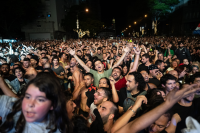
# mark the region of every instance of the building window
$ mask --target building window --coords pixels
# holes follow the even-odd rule
[[[47,14],[47,17],[51,17],[51,14]]]

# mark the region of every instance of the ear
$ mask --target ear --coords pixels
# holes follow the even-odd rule
[[[107,101],[108,99],[107,98],[103,98],[103,101]]]
[[[166,126],[166,128],[170,125],[171,121],[169,121]]]

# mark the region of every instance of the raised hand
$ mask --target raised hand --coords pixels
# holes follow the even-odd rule
[[[141,95],[137,96],[134,106],[138,108],[140,108],[142,104],[142,103],[147,104],[147,99],[144,95]]]
[[[70,49],[72,48],[67,48],[67,50],[73,57],[75,54],[75,50]]]
[[[131,48],[127,47],[122,50],[125,50],[123,51],[127,53],[131,50],[129,49]]]
[[[112,85],[114,85],[116,83],[113,77],[111,75],[109,78],[111,86]]]

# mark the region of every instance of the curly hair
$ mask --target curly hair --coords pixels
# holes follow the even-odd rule
[[[139,84],[138,85],[137,89],[140,91],[144,91],[144,90],[146,86],[146,82],[145,82],[143,77],[141,73],[137,72],[131,72],[133,73],[129,73],[129,75],[133,75],[135,78],[135,82]]]

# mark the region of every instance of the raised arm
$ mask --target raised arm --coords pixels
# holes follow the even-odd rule
[[[90,68],[80,59],[79,58],[75,53],[75,51],[70,48],[67,49],[69,53],[73,56],[74,56],[74,57],[77,61],[86,71],[87,72],[91,71],[90,70]]]
[[[118,66],[120,66],[118,65],[122,62],[126,55],[130,50],[129,46],[128,48],[127,46],[124,50],[124,52],[120,58],[117,62],[112,68],[114,68]]]
[[[173,89],[170,93],[169,92],[166,98],[166,101],[160,105],[148,112],[143,115],[135,120],[127,124],[121,128],[117,131],[111,133],[122,133],[126,132],[133,133],[138,132],[146,128],[152,123],[154,122],[169,109],[179,100],[197,91],[198,90],[200,90],[200,88],[193,88],[198,85],[194,84],[192,85],[186,85],[180,90],[176,89],[178,88]]]
[[[111,76],[108,78],[110,79],[110,83],[112,88],[112,93],[113,101],[114,103],[118,103],[119,99],[119,97],[117,93],[117,91],[115,87],[115,81],[113,77]]]
[[[0,75],[0,87],[4,94],[8,96],[17,98],[17,94],[16,96],[11,90],[10,88],[9,90],[9,88],[2,77]]]
[[[130,107],[130,109],[128,110],[118,119],[117,120],[114,124],[111,130],[111,133],[112,133],[118,130],[127,124],[131,118],[132,116],[133,118],[136,114],[138,108],[141,107],[142,103],[145,103],[146,105],[147,101],[147,100],[145,96],[144,95],[141,95],[137,96],[137,97],[136,101],[134,105]]]

